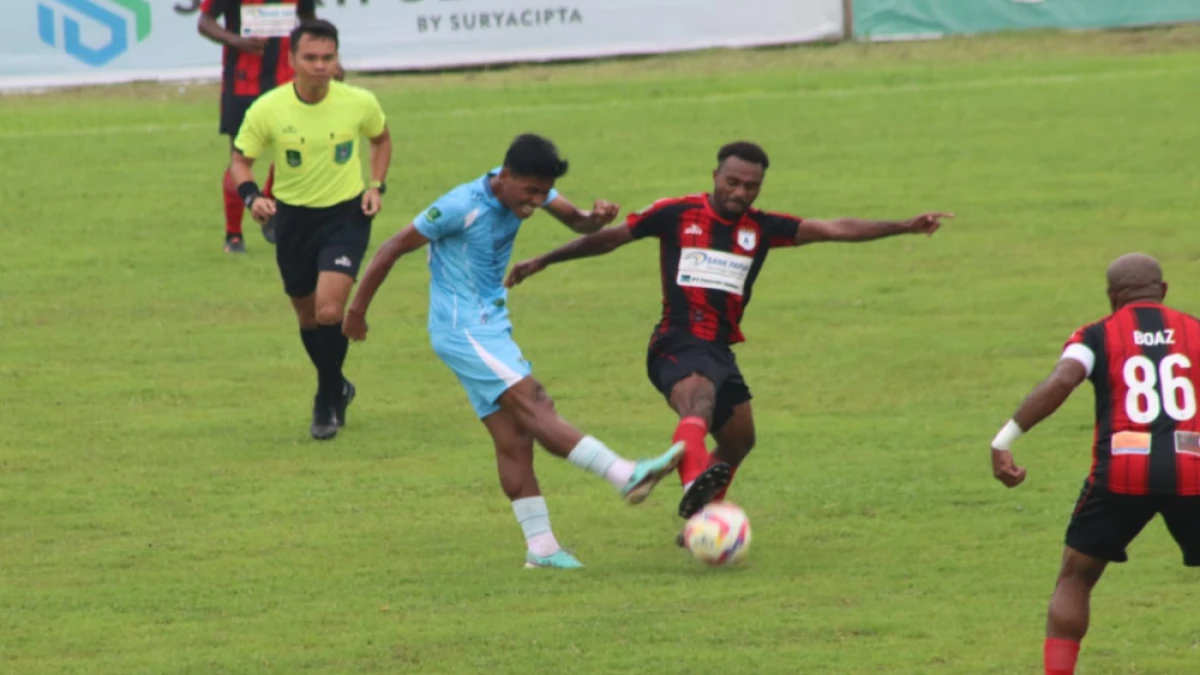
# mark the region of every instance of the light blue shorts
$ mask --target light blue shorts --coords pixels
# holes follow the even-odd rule
[[[465,390],[478,417],[482,419],[500,410],[497,402],[501,395],[518,382],[532,374],[531,364],[523,358],[521,351],[511,336],[511,328],[494,328],[493,327],[431,333],[431,344],[436,354],[455,374]]]

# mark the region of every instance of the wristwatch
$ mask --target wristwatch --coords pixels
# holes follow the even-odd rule
[[[386,193],[387,189],[386,183],[382,181],[374,181],[374,180],[369,183],[369,189],[377,189],[380,193],[382,195]]]

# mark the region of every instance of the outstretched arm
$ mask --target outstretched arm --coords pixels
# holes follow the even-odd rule
[[[580,237],[569,243],[542,255],[514,265],[504,285],[510,288],[552,264],[580,258],[606,254],[634,240],[632,231],[624,224]]]
[[[843,242],[863,242],[901,234],[922,234],[931,235],[939,229],[943,218],[953,218],[952,214],[936,212],[919,215],[912,219],[900,221],[878,221],[853,218],[842,218],[829,220],[807,219],[801,221],[796,231],[795,244],[800,245],[811,243],[832,241]]]
[[[366,313],[375,294],[385,280],[396,261],[403,255],[418,250],[430,241],[411,224],[387,240],[374,255],[363,276],[353,301],[347,311],[343,326],[343,333],[352,340],[365,340],[368,327],[366,321]]]
[[[1014,487],[1025,480],[1026,469],[1015,466],[1011,451],[1012,442],[1054,413],[1088,376],[1088,367],[1079,360],[1070,356],[1060,359],[1052,373],[1028,394],[1011,419],[1001,430],[993,440],[991,450],[994,476],[1008,487]]]
[[[621,210],[619,205],[603,200],[597,200],[590,211],[581,210],[563,196],[559,196],[544,205],[545,209],[558,220],[574,231],[581,234],[590,234],[596,232],[613,221]]]

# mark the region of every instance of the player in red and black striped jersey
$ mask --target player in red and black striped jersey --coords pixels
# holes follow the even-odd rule
[[[1095,422],[1091,467],[1066,532],[1063,561],[1049,611],[1044,652],[1045,675],[1073,675],[1080,645],[1088,629],[1090,594],[1109,562],[1126,562],[1126,547],[1159,512],[1182,551],[1185,566],[1200,566],[1200,419],[1197,415],[1197,390],[1200,386],[1200,320],[1162,305],[1167,289],[1159,262],[1143,254],[1129,254],[1116,259],[1106,272],[1112,314],[1080,329],[1070,337],[1052,374],[1032,391],[993,441],[991,451],[994,476],[1011,489],[1024,481],[1027,472],[1013,463],[1011,442],[1054,413],[1085,380],[1091,380],[1095,395]]]
[[[756,144],[739,142],[726,145],[718,153],[712,193],[662,200],[627,218],[625,224],[588,235],[546,254],[514,266],[507,282],[510,287],[553,263],[607,253],[634,240],[653,237],[659,240],[663,314],[650,340],[647,361],[648,377],[681,418],[673,437],[688,448],[679,470],[685,493],[679,508],[680,517],[689,518],[712,500],[723,499],[734,472],[755,444],[755,431],[749,392],[730,346],[745,340],[739,325],[752,294],[753,285],[771,249],[828,241],[861,242],[899,234],[932,234],[948,214],[933,213],[902,221],[871,221],[858,219],[816,220],[752,209],[769,164],[766,153]],[[710,430],[717,445],[709,454],[705,442]]]
[[[223,45],[221,100],[219,133],[230,137],[231,147],[247,110],[260,95],[292,80],[294,71],[289,60],[289,37],[265,38],[242,36],[243,11],[266,5],[294,5],[297,20],[315,19],[315,0],[202,0],[198,30],[204,36]],[[245,207],[227,167],[223,180],[225,227],[225,252],[242,253],[245,249],[242,224]],[[273,165],[264,184],[264,195],[270,198],[274,170]],[[274,234],[271,223],[263,224],[263,234],[268,241],[274,244]],[[223,16],[224,26],[217,22]]]

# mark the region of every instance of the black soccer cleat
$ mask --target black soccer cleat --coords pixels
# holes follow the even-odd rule
[[[224,249],[225,253],[230,253],[241,254],[246,252],[245,244],[242,235],[227,235],[225,240]]]
[[[349,380],[345,380],[340,398],[335,410],[338,427],[346,425],[346,412],[348,407],[356,395],[356,388]]]
[[[685,492],[679,504],[679,516],[685,519],[689,519],[711,502],[717,493],[728,485],[732,478],[732,467],[728,464],[722,462],[709,467],[695,480]]]
[[[336,410],[333,406],[321,405],[319,398],[314,404],[312,420],[310,431],[313,438],[317,440],[328,440],[333,438],[337,435],[338,429],[338,420]]]

